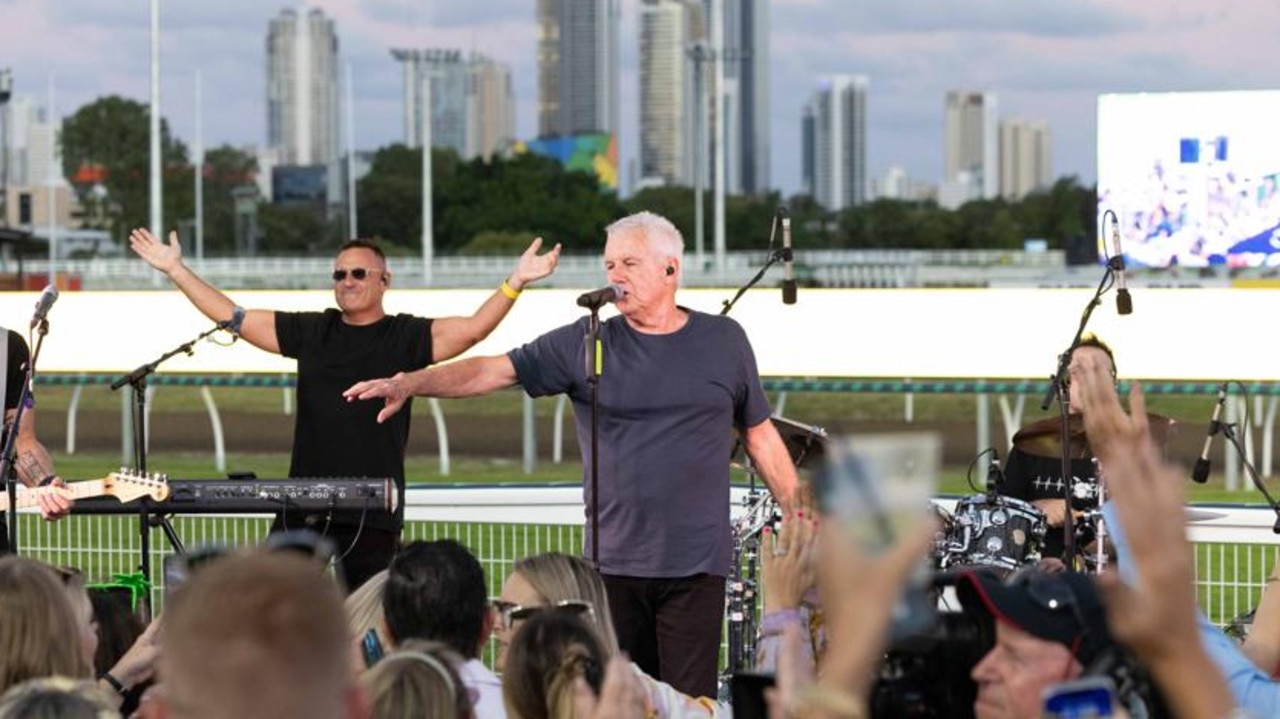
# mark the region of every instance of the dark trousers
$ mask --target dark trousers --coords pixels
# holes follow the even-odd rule
[[[646,673],[691,696],[716,697],[718,665],[725,597],[725,577],[700,574],[681,578],[644,578],[603,575],[620,647]]]
[[[348,591],[353,591],[375,574],[389,566],[390,562],[400,545],[400,531],[366,525],[362,528],[357,524],[332,522],[326,527],[324,522],[302,522],[291,516],[286,524],[288,529],[310,529],[334,541],[338,563]],[[271,528],[272,533],[287,528],[278,514]]]

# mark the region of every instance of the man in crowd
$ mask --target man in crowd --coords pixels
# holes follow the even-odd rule
[[[398,545],[403,520],[404,460],[409,431],[409,411],[383,425],[373,422],[376,408],[345,403],[340,393],[358,379],[403,371],[445,361],[466,351],[487,336],[509,312],[525,285],[552,274],[558,261],[560,245],[539,256],[540,240],[535,240],[497,291],[470,316],[431,319],[405,314],[387,315],[382,302],[392,280],[383,252],[373,243],[354,239],[339,248],[332,275],[337,308],[318,312],[280,312],[262,309],[246,311],[238,334],[257,348],[298,359],[297,407],[290,477],[393,477],[399,494],[398,511],[355,511],[330,517],[279,515],[273,529],[305,526],[329,534],[337,543],[348,585],[353,589],[388,565]],[[230,320],[239,309],[226,295],[200,278],[184,263],[176,232],[165,245],[143,228],[130,234],[131,248],[153,267],[163,272],[204,315],[215,321]]]
[[[604,578],[621,648],[647,673],[690,695],[714,695],[726,575],[732,554],[729,514],[729,462],[736,429],[755,467],[785,511],[789,509],[796,480],[795,468],[769,414],[750,343],[738,323],[726,317],[696,312],[677,304],[684,240],[668,219],[643,211],[608,226],[604,262],[608,281],[625,293],[616,303],[619,314],[600,326],[601,372],[599,379],[599,497],[592,497],[591,482],[585,481],[587,506],[599,499],[599,569]],[[378,421],[391,420],[411,396],[466,397],[518,385],[533,397],[567,393],[574,403],[578,442],[584,454],[584,481],[591,476],[591,390],[585,366],[587,318],[548,333],[504,355],[476,358],[356,384],[345,394],[350,400],[385,398]],[[586,556],[596,555],[591,542],[593,517],[588,516]]]
[[[48,451],[37,438],[35,426],[36,419],[33,396],[29,395],[14,444],[15,460],[12,467],[18,480],[25,487],[62,485],[62,480],[57,477]],[[7,342],[7,349],[0,357],[4,364],[0,369],[0,394],[4,399],[4,430],[11,431],[17,417],[19,403],[26,377],[26,366],[30,358],[29,347],[17,331],[0,329]],[[47,519],[59,519],[70,511],[72,501],[56,492],[41,492],[37,500],[43,516]],[[8,508],[8,499],[3,493],[4,484],[0,484],[0,554],[10,551],[9,529],[5,520],[5,512]]]
[[[339,587],[311,560],[292,552],[258,552],[215,559],[195,572],[166,605],[160,641],[158,696],[143,703],[143,715],[155,719],[215,719],[239,717],[313,717],[317,719],[345,719],[368,716],[368,700],[350,668],[348,628]]]
[[[503,701],[501,680],[480,661],[479,656],[493,629],[492,615],[488,608],[486,584],[482,567],[468,549],[453,539],[430,542],[413,542],[404,547],[394,558],[389,569],[383,595],[383,607],[387,631],[396,645],[412,639],[441,642],[465,659],[467,663],[456,668],[463,682],[472,693],[475,719],[502,719],[506,716]]]
[[[1056,684],[1078,678],[1106,652],[1114,652],[1116,645],[1107,626],[1105,607],[1090,576],[1073,572],[1049,573],[1029,568],[1006,584],[993,574],[980,571],[964,574],[956,588],[966,611],[990,620],[994,627],[995,644],[970,673],[979,688],[974,710],[977,719],[1033,719],[1042,715],[1043,691]]]

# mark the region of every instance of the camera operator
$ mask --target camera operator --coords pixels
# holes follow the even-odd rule
[[[995,643],[970,674],[979,687],[973,713],[979,719],[1033,719],[1041,716],[1043,692],[1056,684],[1096,673],[1114,673],[1121,703],[1149,703],[1135,678],[1134,666],[1112,636],[1101,596],[1090,575],[1071,572],[1047,573],[1031,567],[1005,581],[983,571],[964,574],[955,587],[965,610],[994,626]]]

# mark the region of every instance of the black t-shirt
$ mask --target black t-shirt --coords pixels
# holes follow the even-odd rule
[[[20,399],[25,372],[24,368],[29,358],[29,349],[23,337],[17,331],[7,330],[7,357],[6,380],[4,394],[4,411],[15,409]],[[6,552],[9,547],[7,526],[5,519],[8,503],[0,491],[0,553]],[[0,432],[0,442],[4,441],[3,432]],[[9,428],[5,424],[5,432]]]
[[[1060,457],[1047,457],[1029,454],[1015,447],[1010,452],[1005,467],[1005,479],[1000,488],[1000,494],[1029,502],[1044,499],[1064,499],[1065,484],[1062,478],[1062,462]],[[1073,479],[1073,509],[1081,511],[1097,509],[1097,490],[1098,486],[1096,469],[1092,458],[1071,458],[1070,469]],[[1061,556],[1064,546],[1061,526],[1048,528],[1042,556]]]
[[[394,477],[401,500],[392,525],[397,529],[403,516],[404,460],[410,426],[411,402],[382,425],[375,420],[384,403],[377,401],[347,401],[341,393],[360,380],[383,377],[428,366],[432,361],[431,320],[406,314],[387,316],[372,325],[357,326],[345,324],[338,309],[328,309],[321,313],[276,313],[276,329],[281,355],[298,359],[297,408],[290,477]],[[370,525],[388,527],[388,515],[368,517]]]
[[[29,349],[23,337],[16,331],[8,330],[7,335],[8,353],[4,405],[6,411],[17,407],[22,388],[22,384],[25,372],[24,368],[29,358]]]
[[[744,430],[766,420],[771,412],[759,378],[754,354],[743,329],[730,318],[689,311],[687,324],[670,334],[645,334],[636,331],[620,316],[602,323],[603,369],[600,380],[599,467],[600,495],[600,570],[605,573],[638,577],[684,577],[703,572],[723,576],[730,568],[732,547],[729,511],[729,459],[734,442],[733,429]],[[566,392],[573,401],[578,440],[584,456],[584,480],[590,479],[591,453],[590,433],[591,395],[586,378],[585,342],[587,318],[548,333],[509,353],[520,384],[533,397]],[[591,531],[585,532],[586,552],[590,556]],[[584,493],[590,507],[590,481]]]

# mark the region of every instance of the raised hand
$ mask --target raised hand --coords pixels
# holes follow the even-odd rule
[[[527,285],[552,274],[556,268],[562,246],[558,242],[551,250],[541,255],[537,254],[543,243],[542,238],[536,238],[521,256],[514,271],[508,280],[508,284],[513,290],[520,291]]]
[[[149,264],[167,275],[182,265],[182,252],[177,232],[170,232],[168,244],[161,242],[146,228],[137,228],[132,231],[129,238],[131,249]]]
[[[811,511],[807,515],[802,511],[785,516],[777,532],[765,526],[761,550],[761,574],[765,611],[792,609],[798,607],[805,593],[815,585],[817,577],[817,517]]]
[[[404,405],[410,394],[405,381],[405,373],[401,372],[390,378],[386,378],[362,381],[357,383],[344,391],[343,396],[348,402],[381,398],[385,399],[385,407],[378,413],[377,422],[382,423],[397,413]]]

